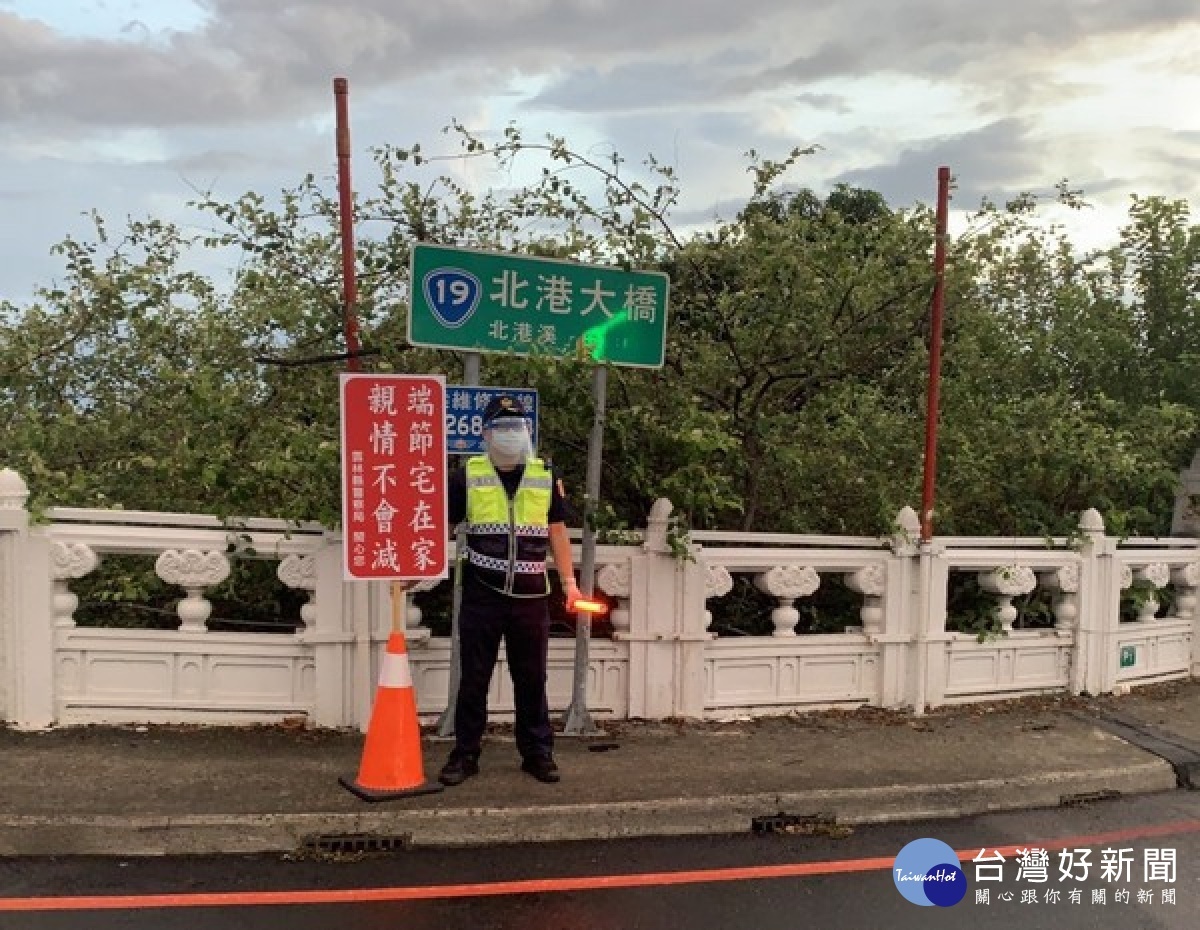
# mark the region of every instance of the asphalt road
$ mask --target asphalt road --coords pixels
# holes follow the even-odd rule
[[[858,828],[846,836],[794,833],[408,852],[359,859],[299,860],[259,857],[143,859],[0,860],[0,930],[132,930],[154,928],[274,930],[487,928],[599,930],[641,928],[865,928],[1012,927],[1075,930],[1079,928],[1192,928],[1200,926],[1200,793],[1177,792],[1075,808],[999,814],[961,820]],[[891,873],[899,850],[917,838],[937,838],[959,851],[967,894],[953,907],[916,906],[900,895]],[[1017,879],[1017,848],[1048,850],[1046,883]],[[1086,881],[1060,879],[1060,848],[1089,851],[1091,867]],[[981,881],[972,858],[980,848],[1005,855],[1003,881]],[[1129,878],[1105,880],[1100,872],[1106,849],[1115,861],[1127,849]],[[1174,882],[1164,881],[1168,849],[1174,853]],[[1146,878],[1147,849],[1157,877]],[[1093,902],[1093,892],[1104,891],[1105,903]],[[990,901],[976,901],[984,888]]]

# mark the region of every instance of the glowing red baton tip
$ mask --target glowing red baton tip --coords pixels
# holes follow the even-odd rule
[[[607,603],[603,601],[584,598],[578,598],[570,604],[569,608],[572,612],[596,615],[602,615],[608,612],[608,607]]]

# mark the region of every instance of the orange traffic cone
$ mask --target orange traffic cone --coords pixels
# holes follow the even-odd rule
[[[425,781],[415,698],[404,633],[398,630],[392,632],[387,643],[357,779],[339,778],[339,783],[364,801],[382,801],[442,791],[442,784]]]

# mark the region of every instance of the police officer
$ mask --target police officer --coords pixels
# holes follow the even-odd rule
[[[514,688],[516,746],[523,759],[521,769],[544,783],[558,782],[561,776],[553,757],[553,735],[546,698],[547,656],[549,633],[547,549],[552,556],[569,606],[580,596],[574,575],[561,482],[544,461],[533,454],[530,425],[519,399],[503,394],[491,400],[482,417],[486,455],[468,458],[464,471],[452,477],[448,487],[449,526],[466,520],[466,550],[459,564],[463,573],[459,618],[461,673],[455,716],[455,746],[438,777],[443,784],[454,787],[476,773],[487,719],[487,694],[502,637]]]

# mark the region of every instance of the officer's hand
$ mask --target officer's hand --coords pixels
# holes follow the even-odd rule
[[[568,581],[563,588],[566,601],[566,607],[569,612],[573,610],[574,603],[582,597],[582,593],[574,581]]]

